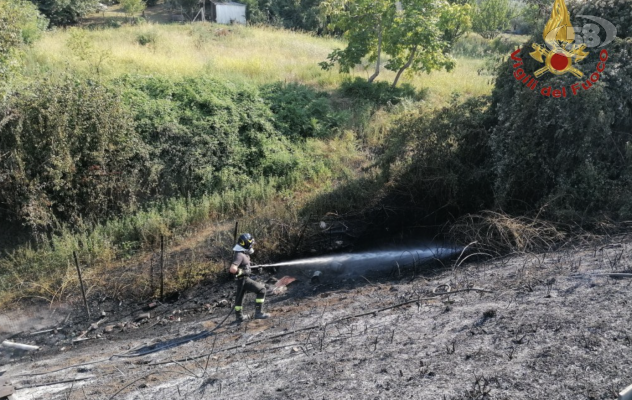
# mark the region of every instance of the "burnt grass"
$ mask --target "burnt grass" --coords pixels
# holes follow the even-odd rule
[[[21,355],[3,350],[4,376],[16,386],[19,399],[392,399],[616,399],[619,392],[632,383],[632,314],[630,307],[632,279],[609,277],[611,272],[631,272],[632,236],[567,246],[547,253],[519,254],[457,266],[455,262],[442,268],[416,267],[360,276],[323,274],[321,282],[310,282],[311,270],[278,270],[276,279],[288,274],[297,278],[283,294],[267,297],[271,319],[232,325],[233,315],[220,324],[229,311],[235,283],[224,281],[197,286],[180,295],[179,299],[152,307],[139,302],[108,312],[108,320],[84,335],[88,340],[69,344],[93,323],[76,316],[60,331],[32,336],[29,332],[12,337],[13,341],[41,345],[41,351]],[[244,303],[246,312],[252,314],[254,298],[250,293]],[[150,312],[149,318],[134,321],[141,312]],[[265,273],[257,278],[266,281],[271,277]],[[115,325],[110,333],[103,329]],[[143,350],[155,350],[140,356]]]

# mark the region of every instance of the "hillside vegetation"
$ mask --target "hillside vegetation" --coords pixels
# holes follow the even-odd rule
[[[28,238],[0,260],[0,291],[5,302],[24,297],[63,299],[72,279],[66,272],[74,250],[98,272],[125,268],[125,260],[156,248],[162,235],[174,246],[199,229],[230,219],[241,218],[261,240],[262,260],[296,253],[310,222],[321,218],[344,219],[351,215],[372,223],[377,233],[383,224],[399,230],[427,224],[440,225],[461,218],[511,230],[514,243],[521,242],[525,218],[543,218],[570,226],[595,227],[629,218],[630,154],[625,136],[629,130],[629,103],[611,90],[628,87],[627,38],[619,37],[612,46],[611,75],[604,76],[589,95],[557,102],[535,96],[516,83],[506,58],[526,37],[499,36],[492,41],[473,34],[458,41],[451,50],[457,62],[455,71],[404,76],[398,88],[390,87],[394,74],[384,70],[373,84],[366,83],[372,64],[360,64],[347,75],[323,70],[318,65],[342,41],[268,27],[221,26],[207,23],[56,29],[21,49],[21,74],[17,72],[2,106],[0,217],[15,227],[27,227]],[[199,276],[221,269],[220,259],[196,263]],[[585,118],[583,140],[576,141],[576,122]],[[170,282],[173,290],[196,280]],[[594,55],[581,65],[588,74]],[[554,227],[550,229],[552,239],[560,236]],[[228,238],[225,226],[217,237]]]
[[[564,226],[564,230],[613,228],[632,217],[632,154],[630,143],[632,128],[632,69],[630,65],[632,42],[626,29],[621,28],[613,42],[601,49],[593,47],[586,58],[575,66],[584,73],[583,81],[570,74],[556,76],[549,73],[541,77],[538,91],[532,91],[514,77],[515,61],[509,58],[500,63],[492,96],[484,96],[453,103],[434,114],[421,113],[409,116],[392,137],[393,145],[384,160],[397,184],[389,201],[400,206],[411,205],[421,216],[431,214],[427,210],[438,210],[431,215],[435,222],[485,210],[493,209],[510,215],[544,219]],[[590,88],[564,98],[547,97],[538,92],[545,87],[566,88],[583,83],[595,72],[603,48],[608,52],[605,70]],[[619,17],[619,9],[631,1],[608,1],[591,12],[613,21],[621,19],[623,28],[630,17]],[[541,43],[542,38],[540,32],[528,40],[517,55],[524,61],[524,71],[534,71],[542,65],[530,57],[531,43]],[[503,225],[501,219],[474,218],[489,225],[489,237],[500,234],[497,224]],[[586,11],[581,3],[570,8],[572,16]]]
[[[74,73],[107,79],[130,73],[171,77],[209,76],[237,84],[259,85],[274,82],[297,82],[321,89],[332,90],[345,80],[357,76],[366,78],[369,72],[359,65],[350,76],[333,71],[324,71],[318,65],[334,47],[341,46],[341,40],[270,27],[227,26],[208,23],[183,24],[146,24],[89,30],[74,28],[50,32],[27,50],[25,70],[30,76],[70,70]],[[455,90],[469,96],[489,93],[491,89],[490,75],[479,73],[485,62],[482,58],[459,54],[454,72],[434,72],[430,74],[421,74],[402,80],[420,90],[429,89],[434,101],[444,102]],[[385,70],[380,78],[391,82],[395,74]],[[513,44],[521,40],[514,39]],[[485,48],[479,43],[478,48]]]
[[[107,27],[53,29],[20,49],[20,70],[12,81],[12,92],[1,104],[5,118],[0,139],[2,178],[0,188],[1,218],[15,228],[25,227],[30,239],[16,247],[12,229],[2,239],[14,248],[0,260],[0,291],[5,301],[33,297],[62,299],[70,278],[65,271],[74,251],[93,266],[85,273],[88,280],[99,271],[124,266],[118,261],[155,248],[163,235],[175,244],[208,224],[237,216],[253,221],[250,229],[269,238],[262,246],[262,255],[269,258],[295,250],[305,219],[338,210],[363,208],[382,184],[375,168],[375,153],[379,153],[397,116],[420,107],[430,110],[443,106],[455,92],[467,97],[491,93],[492,76],[488,61],[482,55],[516,43],[521,38],[488,41],[472,36],[455,49],[457,68],[453,71],[403,77],[401,88],[389,88],[394,74],[386,70],[372,86],[362,82],[370,65],[359,66],[349,74],[325,71],[318,66],[332,49],[342,44],[341,40],[269,27],[224,26],[207,23],[161,25],[146,23]],[[343,197],[318,197],[361,177],[370,184],[351,187]],[[217,261],[204,262],[199,270],[209,272],[218,268]]]

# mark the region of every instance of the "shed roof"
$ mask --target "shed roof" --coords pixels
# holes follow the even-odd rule
[[[228,1],[212,1],[210,2],[216,5],[223,5],[240,6],[246,6],[245,4],[236,2]]]

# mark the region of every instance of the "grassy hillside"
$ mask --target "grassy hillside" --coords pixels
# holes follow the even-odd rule
[[[94,29],[74,28],[49,32],[25,51],[21,93],[3,105],[9,114],[20,117],[4,125],[0,147],[17,159],[16,164],[35,167],[13,171],[5,196],[39,234],[35,246],[22,246],[0,260],[0,305],[20,298],[65,299],[76,293],[72,274],[66,273],[73,249],[92,266],[84,272],[87,280],[105,293],[119,293],[119,288],[101,279],[142,260],[164,234],[172,245],[213,224],[247,215],[250,231],[267,239],[259,246],[265,256],[292,252],[307,218],[363,205],[371,188],[380,188],[379,171],[366,168],[375,164],[375,150],[385,146],[391,127],[400,115],[416,109],[431,110],[447,104],[455,92],[470,97],[491,93],[492,78],[481,48],[487,46],[474,36],[460,49],[456,70],[402,78],[413,90],[395,92],[387,88],[394,74],[385,70],[374,85],[351,83],[352,78],[368,76],[368,68],[359,67],[349,75],[323,71],[318,65],[332,49],[344,46],[339,40],[272,28],[194,24],[150,24]],[[344,197],[313,201],[319,195],[363,176],[371,183],[348,189]],[[200,275],[218,269],[219,261],[194,261]],[[409,101],[393,107],[403,94],[417,92]],[[165,283],[176,291],[183,283],[176,279]],[[139,288],[135,295],[152,295]],[[226,232],[215,232],[226,240]],[[187,278],[185,285],[196,282]]]
[[[128,73],[149,74],[176,77],[205,75],[236,82],[247,82],[251,84],[263,84],[276,81],[297,82],[328,90],[335,89],[347,76],[334,71],[323,71],[318,64],[335,48],[344,46],[340,40],[268,27],[256,27],[228,26],[206,23],[184,24],[147,24],[90,30],[69,29],[50,32],[28,51],[26,70],[29,75],[46,74],[69,70],[109,78]],[[456,69],[451,72],[435,72],[429,75],[423,74],[403,78],[401,83],[410,83],[418,89],[428,89],[432,100],[445,100],[455,91],[471,96],[491,93],[490,75],[478,73],[485,63],[482,59],[459,57]],[[367,71],[359,65],[351,76],[367,77],[372,66],[367,66]],[[385,69],[377,79],[391,82],[395,74]]]

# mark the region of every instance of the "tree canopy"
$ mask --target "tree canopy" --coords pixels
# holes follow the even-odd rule
[[[40,35],[47,25],[46,19],[41,15],[33,4],[26,0],[0,1],[0,94],[4,95],[6,92],[11,79],[18,70],[19,64],[19,58],[22,47],[31,43]]]
[[[120,0],[122,6],[129,18],[133,16],[133,15],[144,11],[147,5],[143,0]]]
[[[450,4],[444,1],[422,0],[401,0],[396,3],[386,0],[373,1],[369,0],[334,0],[322,3],[322,10],[331,19],[330,29],[336,29],[342,32],[349,45],[344,49],[336,49],[328,55],[328,60],[319,64],[326,70],[338,64],[341,72],[347,73],[364,59],[371,63],[375,63],[375,71],[369,79],[370,83],[378,76],[382,62],[382,52],[388,56],[384,67],[397,73],[392,86],[396,86],[403,72],[408,69],[414,72],[453,68],[454,62],[448,54],[451,44],[469,29],[469,5]]]
[[[88,14],[97,10],[99,0],[31,0],[50,21],[52,25],[60,26],[70,25],[79,21],[79,19]]]
[[[510,0],[482,0],[477,3],[476,9],[473,15],[473,30],[478,33],[487,38],[494,38],[501,31],[508,28],[512,19],[516,13],[513,6],[510,4]]]

